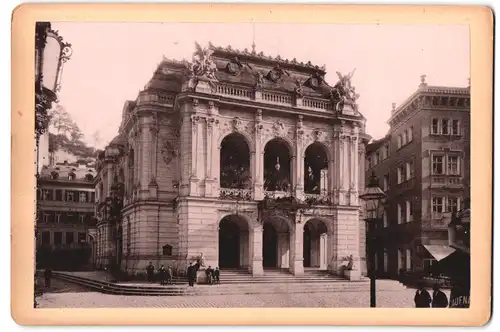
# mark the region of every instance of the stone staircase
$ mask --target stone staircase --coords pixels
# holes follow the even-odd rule
[[[188,288],[187,282],[183,283],[179,279],[176,284],[163,286],[158,284],[123,282],[119,283],[96,279],[86,275],[85,277],[60,272],[54,273],[54,277],[86,287],[92,290],[110,294],[121,295],[162,296],[177,296],[196,295],[200,296],[225,295],[266,294],[309,293],[354,292],[369,292],[369,283],[367,278],[359,281],[350,281],[330,275],[323,271],[306,270],[303,276],[294,276],[283,269],[265,270],[262,276],[253,276],[245,270],[227,269],[221,271],[221,283],[216,285],[197,285]],[[377,290],[397,291],[407,288],[398,282],[385,280],[377,280]]]

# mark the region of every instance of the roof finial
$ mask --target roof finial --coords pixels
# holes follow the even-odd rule
[[[396,107],[396,103],[393,102],[392,105],[392,110],[395,111]]]
[[[252,18],[252,54],[255,54],[256,53],[255,36],[255,24]]]
[[[425,84],[426,76],[425,74],[420,76],[421,82],[423,84]]]
[[[472,86],[471,85],[471,79],[469,76],[468,81],[468,87]]]

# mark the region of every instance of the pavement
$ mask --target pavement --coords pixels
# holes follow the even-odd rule
[[[342,308],[340,307],[355,308],[369,307],[369,292],[310,293],[306,294],[267,294],[222,296],[218,295],[208,296],[133,296],[111,295],[94,292],[76,292],[70,291],[63,293],[45,293],[38,300],[39,308],[135,308],[139,307],[156,308],[222,308],[255,307],[261,308],[270,307],[274,308],[279,307]],[[403,289],[391,291],[381,289],[377,291],[377,307],[390,308],[413,308],[414,289]],[[444,291],[449,297],[449,290]]]

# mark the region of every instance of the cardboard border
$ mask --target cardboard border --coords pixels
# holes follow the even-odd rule
[[[14,8],[12,22],[12,145],[12,214],[12,297],[11,302],[12,316],[18,324],[29,325],[248,325],[428,325],[473,326],[486,324],[491,316],[492,198],[492,150],[493,16],[491,8],[474,6],[312,5],[228,4],[24,4]],[[335,23],[420,24],[466,24],[470,25],[471,51],[471,104],[473,111],[471,119],[471,147],[472,246],[472,273],[471,304],[469,309],[357,309],[353,308],[331,309],[245,309],[101,309],[33,309],[33,272],[35,179],[33,175],[34,123],[34,29],[36,21],[173,22],[251,22],[253,18],[257,22]]]

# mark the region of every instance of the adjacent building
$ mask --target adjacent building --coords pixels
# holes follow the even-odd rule
[[[369,139],[365,132],[365,121],[355,102],[358,96],[350,83],[350,76],[340,76],[336,86],[331,86],[325,81],[326,69],[309,63],[265,56],[261,53],[210,46],[204,50],[198,45],[192,63],[164,59],[135,101],[125,102],[118,136],[98,155],[96,188],[97,244],[97,264],[101,267],[112,267],[131,274],[142,273],[149,262],[168,265],[182,272],[188,264],[202,258],[206,265],[245,269],[255,275],[264,274],[266,269],[285,269],[298,276],[308,268],[325,270],[338,274],[351,256],[355,264],[350,277],[357,278],[364,266],[364,222],[360,218],[359,192],[364,190],[364,148]]]
[[[389,121],[390,129],[386,136],[369,144],[366,150],[366,177],[370,176],[374,173],[379,179],[379,185],[387,194],[384,213],[377,230],[377,255],[376,266],[379,276],[395,277],[403,271],[427,272],[440,256],[448,245],[448,236],[447,229],[452,213],[461,209],[464,200],[470,197],[470,87],[444,87],[428,85],[422,75],[420,87],[407,100],[398,107],[394,104]]]
[[[65,262],[57,262],[58,258],[51,257],[62,252],[73,252],[77,249],[87,248],[89,257],[86,261],[81,263],[89,264],[95,261],[94,241],[95,237],[95,223],[94,212],[95,190],[94,182],[96,174],[94,165],[66,163],[51,165],[42,166],[38,182],[37,201],[39,213],[39,218],[37,224],[37,250],[38,254],[46,257],[37,257],[37,261],[43,265],[51,259],[51,264],[61,264]],[[65,254],[70,260],[71,254]]]

